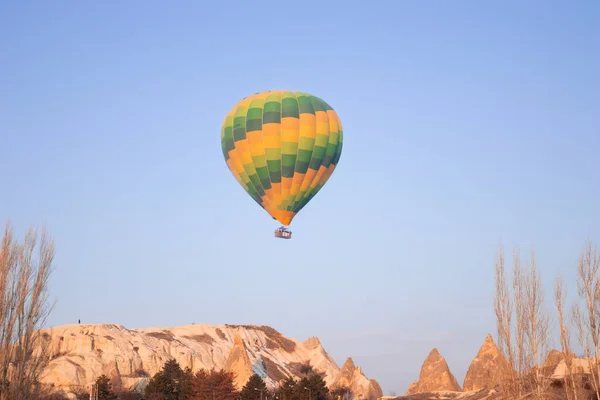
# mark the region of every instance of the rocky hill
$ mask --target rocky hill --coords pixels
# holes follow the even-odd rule
[[[332,385],[334,387],[347,387],[354,393],[360,393],[366,398],[370,399],[372,398],[377,399],[382,397],[382,390],[378,382],[373,379],[367,381],[362,378],[364,374],[359,366],[355,366],[352,358],[348,358],[345,362]]]
[[[457,381],[451,372],[445,360],[440,354],[436,348],[432,349],[422,366],[418,381],[414,382],[410,385],[406,394],[408,395],[416,393],[440,391],[462,391]]]
[[[493,389],[511,371],[507,360],[503,357],[490,334],[488,334],[474,359],[467,370],[462,389],[452,373],[446,361],[435,348],[431,352],[423,363],[418,381],[411,384],[405,396],[428,393],[444,393],[444,396],[459,396],[459,392],[463,393],[459,398],[466,398],[470,396],[478,396],[482,393],[487,393],[485,389]]]
[[[483,344],[480,348],[476,356],[471,363],[467,371],[463,384],[463,391],[474,391],[482,389],[491,388],[495,387],[501,381],[509,376],[511,369],[508,362],[498,349],[491,335],[488,334]]]
[[[511,370],[510,365],[497,347],[491,335],[487,335],[484,342],[467,370],[462,390],[456,381],[446,361],[434,347],[422,365],[418,381],[411,384],[404,396],[387,396],[382,399],[389,400],[514,400],[514,396],[509,393],[504,393],[500,382],[510,374]],[[545,399],[566,399],[565,382],[566,367],[564,354],[557,350],[551,350],[539,371],[542,381],[542,392]],[[572,370],[577,376],[575,380],[579,386],[578,392],[581,398],[592,398],[590,379],[590,360],[576,357],[573,353]],[[534,387],[532,383],[535,375],[535,368],[518,378],[530,391]],[[532,393],[525,393],[522,398],[533,398]]]
[[[43,330],[43,335],[50,345],[51,361],[44,373],[43,381],[65,392],[69,392],[83,387],[87,389],[98,376],[104,374],[127,387],[143,387],[149,378],[161,369],[166,360],[175,359],[182,368],[190,367],[194,371],[204,368],[224,369],[236,373],[236,385],[240,388],[254,372],[261,374],[268,386],[273,387],[281,380],[289,376],[299,377],[301,365],[308,363],[315,371],[323,373],[328,386],[344,385],[350,387],[356,394],[368,399],[375,399],[382,396],[381,388],[377,382],[366,377],[359,367],[355,366],[350,358],[341,370],[325,350],[317,338],[310,338],[303,342],[284,336],[272,328],[265,326],[246,325],[242,326],[197,324],[168,328],[128,329],[121,325],[103,324],[96,325],[72,324]]]

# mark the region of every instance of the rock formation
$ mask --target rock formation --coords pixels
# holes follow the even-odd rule
[[[583,358],[572,358],[571,361],[571,374],[583,374],[587,375],[590,374],[590,360]],[[568,370],[564,357],[556,366],[552,366],[553,370],[551,374],[551,379],[566,379],[568,372]]]
[[[556,349],[552,349],[548,354],[544,363],[543,366],[547,367],[559,365],[563,359],[564,361],[565,355],[563,352]],[[571,359],[576,358],[576,354],[571,352]]]
[[[235,374],[234,382],[239,390],[245,385],[245,384],[253,373],[252,365],[246,348],[240,336],[237,333],[234,337],[234,344],[230,351],[229,355],[223,367],[224,370]]]
[[[440,354],[436,348],[432,349],[422,366],[418,381],[412,383],[409,387],[406,395],[409,395],[417,393],[443,391],[462,391],[457,381],[451,372],[445,360]]]
[[[190,367],[194,373],[201,369],[223,369],[237,373],[236,386],[240,389],[252,373],[266,370],[265,382],[270,387],[274,387],[283,379],[290,376],[298,379],[301,364],[309,364],[317,372],[322,373],[328,386],[337,381],[343,381],[356,390],[355,394],[368,398],[371,393],[380,393],[379,385],[365,376],[359,368],[355,368],[351,377],[340,378],[340,369],[323,347],[317,338],[310,338],[302,342],[284,336],[272,328],[266,326],[248,325],[239,326],[198,324],[169,328],[128,329],[121,325],[105,324],[89,325],[72,324],[42,330],[42,335],[49,346],[51,360],[42,377],[42,381],[66,392],[83,388],[87,390],[95,379],[102,374],[109,376],[115,383],[121,382],[126,387],[143,387],[149,378],[161,369],[167,360],[175,359],[183,369]]]
[[[302,344],[302,346],[307,352],[305,359],[311,361],[310,365],[317,371],[332,371],[332,373],[326,377],[326,383],[330,385],[339,372],[339,368],[331,356],[324,349],[318,338],[312,337],[305,340]]]
[[[360,367],[355,366],[352,358],[348,358],[343,365],[337,377],[331,386],[332,388],[341,387],[347,387],[355,394],[360,393],[364,399],[377,399],[383,396],[382,390],[379,384],[374,380],[367,379]]]
[[[487,334],[484,342],[476,356],[471,363],[467,371],[463,384],[464,391],[471,391],[494,387],[505,377],[510,373],[510,367],[508,362],[498,349],[491,335]]]

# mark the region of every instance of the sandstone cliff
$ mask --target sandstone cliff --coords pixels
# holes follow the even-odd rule
[[[434,348],[425,360],[420,371],[419,380],[410,385],[406,394],[409,395],[417,393],[445,391],[462,391],[457,381],[451,372],[445,360],[440,354],[436,348]]]
[[[463,384],[463,389],[466,391],[478,390],[488,388],[492,388],[498,384],[503,378],[507,377],[511,369],[508,362],[498,349],[491,335],[487,334],[484,342],[476,356],[471,363],[467,371]]]
[[[263,375],[268,386],[275,387],[280,380],[289,376],[298,377],[300,366],[304,363],[310,364],[315,371],[322,373],[328,386],[339,380],[340,369],[323,347],[317,338],[310,338],[302,342],[284,336],[272,328],[266,326],[246,325],[242,326],[198,324],[168,328],[128,329],[121,325],[106,324],[88,325],[71,324],[43,330],[43,335],[50,345],[51,360],[43,375],[43,381],[67,392],[82,387],[87,389],[99,375],[104,374],[128,387],[143,387],[148,378],[160,370],[167,360],[174,359],[184,368],[189,367],[194,371],[204,368],[224,369],[238,374],[236,384],[239,389],[253,372]],[[359,370],[354,372],[348,384],[357,390],[356,394],[366,397],[379,386],[376,381],[371,381]]]
[[[354,393],[360,393],[365,399],[377,399],[383,396],[382,390],[379,384],[373,379],[369,380],[363,373],[360,367],[356,366],[351,358],[348,358],[345,362],[331,387],[347,387]]]

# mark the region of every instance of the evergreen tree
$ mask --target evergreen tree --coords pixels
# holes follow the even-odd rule
[[[183,371],[183,375],[180,381],[180,393],[181,391],[180,400],[189,400],[193,399],[194,392],[193,391],[193,381],[194,375],[190,367],[185,367],[187,368]]]
[[[312,375],[314,372],[313,367],[309,364],[308,360],[307,362],[301,365],[300,368],[300,373],[306,376]]]
[[[314,372],[306,377],[304,377],[297,383],[295,393],[296,398],[300,400],[326,400],[329,394],[329,390],[321,374],[315,373]]]
[[[174,384],[171,380],[166,377],[163,371],[159,371],[151,378],[147,385],[145,389],[145,395],[152,398],[170,400],[170,399],[177,400],[177,397],[169,396],[175,391]]]
[[[266,399],[266,395],[268,394],[268,390],[266,385],[262,378],[258,374],[254,373],[249,379],[245,385],[242,389],[240,394],[241,396],[241,400],[262,400]]]
[[[116,399],[116,395],[112,392],[112,386],[109,379],[106,375],[102,375],[96,379],[97,390],[98,394],[98,400],[111,400]]]
[[[217,371],[213,370],[210,371],[202,369],[194,375],[192,382],[193,394],[192,400],[238,400],[239,393],[236,389],[234,382],[235,376],[232,372],[226,372],[222,370]]]
[[[190,400],[192,397],[192,383],[193,374],[188,367],[184,372],[175,359],[171,359],[164,364],[163,368],[152,377],[145,390],[145,395],[154,399],[169,400]]]
[[[280,385],[276,392],[277,398],[283,400],[296,400],[296,395],[295,397],[297,383],[294,378],[290,376],[284,380]]]

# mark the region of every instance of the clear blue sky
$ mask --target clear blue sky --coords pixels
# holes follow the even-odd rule
[[[41,1],[3,2],[0,8],[0,218],[11,219],[19,233],[30,225],[46,224],[56,241],[57,253],[51,292],[57,303],[48,324],[120,322],[128,327],[171,326],[192,323],[267,324],[300,341],[316,335],[340,364],[349,355],[388,392],[404,392],[434,345],[446,357],[460,384],[486,333],[495,333],[492,299],[494,251],[501,241],[509,254],[513,245],[536,249],[549,298],[555,273],[565,273],[572,293],[574,264],[587,236],[600,243],[600,94],[600,4],[596,1],[463,1],[279,2],[113,1],[109,2]],[[220,125],[227,111],[242,97],[266,89],[302,90],[323,98],[337,110],[344,124],[345,142],[340,164],[328,184],[292,222],[293,240],[274,240],[275,222],[246,195],[225,166],[220,147]]]

